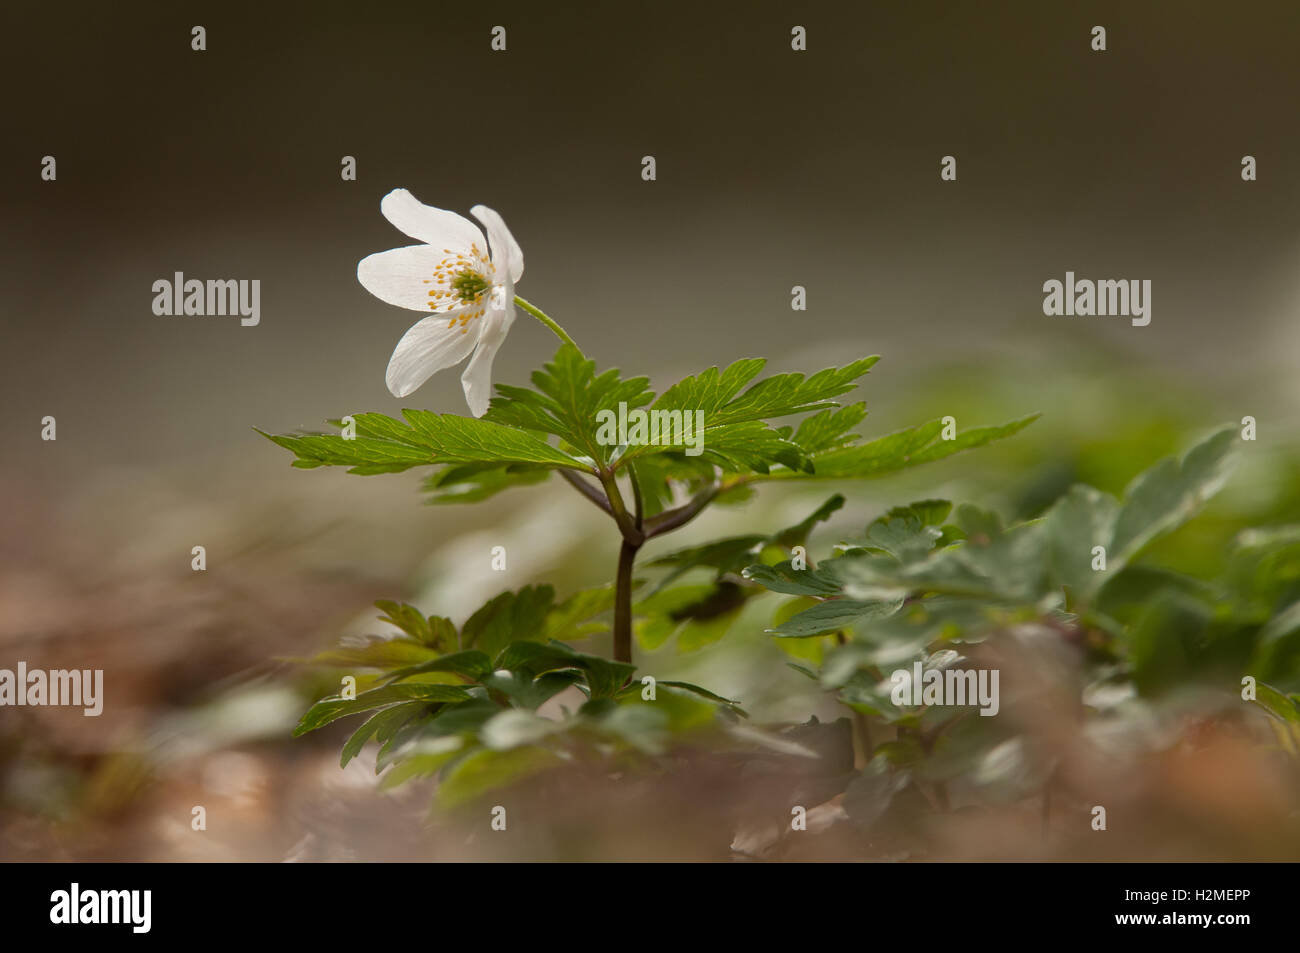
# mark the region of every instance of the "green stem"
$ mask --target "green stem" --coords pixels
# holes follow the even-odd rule
[[[645,541],[645,535],[638,524],[637,518],[628,512],[617,484],[617,479],[612,471],[602,470],[599,476],[614,517],[625,539],[638,547]]]
[[[514,300],[515,304],[530,314],[546,326],[563,342],[573,347],[582,355],[581,349],[576,343],[559,324],[534,305],[516,294]]]

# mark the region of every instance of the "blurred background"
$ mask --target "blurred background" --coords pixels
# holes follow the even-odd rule
[[[1139,471],[1219,423],[1255,415],[1261,436],[1195,545],[1169,545],[1169,557],[1210,572],[1224,540],[1212,527],[1300,517],[1295,445],[1300,399],[1295,377],[1300,130],[1288,115],[1300,95],[1300,9],[1291,3],[904,4],[544,5],[505,2],[487,8],[436,3],[65,6],[5,9],[6,137],[0,154],[2,315],[0,447],[0,666],[105,668],[106,706],[99,719],[62,709],[0,709],[0,856],[9,859],[365,859],[481,856],[464,838],[416,839],[428,790],[378,794],[363,763],[337,769],[337,734],[288,739],[304,704],[327,686],[288,661],[377,626],[370,601],[396,597],[459,620],[497,590],[550,580],[563,594],[610,578],[615,544],[599,513],[559,485],[513,491],[480,508],[421,507],[416,474],[360,478],[333,471],[300,472],[255,432],[313,428],[344,413],[415,406],[464,414],[458,371],[440,374],[404,403],[387,393],[383,368],[413,316],[370,297],[354,279],[359,258],[409,242],[378,214],[381,195],[404,186],[426,203],[463,212],[480,201],[503,213],[528,263],[518,291],[556,317],[599,364],[649,376],[656,385],[744,356],[769,356],[771,371],[812,370],[870,353],[884,356],[857,394],[871,409],[864,432],[876,435],[948,413],[973,426],[1042,411],[1044,419],[1011,442],[896,479],[853,486],[839,526],[857,525],[911,493],[965,499],[1030,517],[1076,479],[1117,492]],[[670,645],[639,661],[742,697],[758,719],[804,721],[820,703],[755,626],[687,658]],[[179,271],[188,277],[261,279],[261,322],[153,315],[151,283]],[[1152,322],[1043,316],[1043,281],[1077,276],[1151,280]],[[668,545],[803,516],[834,488],[772,489],[745,507],[711,513]],[[496,362],[496,380],[520,384],[555,348],[549,332],[522,314]],[[991,833],[987,843],[954,839],[940,856],[1072,856],[1062,845],[1014,847]],[[510,552],[508,573],[485,572],[492,545]],[[1174,840],[1160,848],[1196,857],[1219,848]],[[190,831],[193,804],[208,805],[209,831]],[[957,157],[957,182],[939,181],[942,156]],[[490,51],[490,28],[506,26],[508,51]],[[807,312],[790,310],[791,286],[807,287]],[[208,571],[190,571],[192,546],[207,547]],[[808,51],[790,51],[793,25],[807,27]],[[1242,156],[1256,157],[1259,181],[1241,181]],[[190,50],[191,26],[206,27],[207,51]],[[57,181],[40,180],[43,155],[57,157]],[[57,442],[39,439],[43,416],[57,418]],[[1090,50],[1092,26],[1106,26],[1107,51]],[[357,181],[340,180],[341,157],[356,157]],[[656,157],[657,181],[641,180],[641,156]]]

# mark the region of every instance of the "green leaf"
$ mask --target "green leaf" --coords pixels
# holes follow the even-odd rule
[[[1176,527],[1191,517],[1205,501],[1219,490],[1227,477],[1230,454],[1236,438],[1236,427],[1224,427],[1191,449],[1181,462],[1171,458],[1162,461],[1138,477],[1126,491],[1123,506],[1116,519],[1113,538],[1107,550],[1108,565],[1122,566],[1155,537]]]
[[[478,650],[466,650],[446,655],[415,665],[388,672],[384,677],[384,681],[396,681],[416,675],[434,672],[449,672],[463,677],[471,681],[478,681],[492,670],[491,660],[487,654]]]
[[[309,660],[310,664],[335,667],[389,669],[398,666],[418,664],[436,656],[436,650],[409,637],[388,638],[369,636],[359,644],[345,644],[320,652]]]
[[[524,671],[503,671],[499,670],[482,678],[482,684],[491,690],[503,694],[516,706],[528,710],[535,710],[555,695],[581,680],[581,673],[576,671],[550,672],[536,676]]]
[[[722,613],[698,619],[688,619],[677,632],[676,647],[678,654],[685,654],[699,650],[719,641],[726,635],[739,616],[740,606]]]
[[[873,356],[855,361],[843,367],[826,369],[806,378],[801,373],[786,373],[763,379],[738,396],[739,389],[760,372],[766,362],[761,360],[739,360],[720,373],[716,366],[695,377],[685,379],[667,390],[652,406],[657,409],[664,408],[701,409],[705,414],[707,427],[717,427],[741,422],[771,419],[833,406],[832,399],[851,390],[880,358]]]
[[[818,507],[812,514],[799,523],[778,532],[769,537],[770,542],[789,548],[798,545],[806,544],[809,535],[816,525],[827,520],[845,504],[845,498],[840,494],[835,494]]]
[[[937,460],[1014,435],[1037,419],[1039,415],[1035,414],[1003,425],[974,428],[960,432],[954,440],[941,440],[943,425],[940,419],[860,444],[828,450],[809,455],[815,471],[807,473],[784,470],[772,472],[772,476],[788,479],[806,477],[847,479],[880,476]]]
[[[746,578],[772,591],[794,595],[826,597],[841,594],[841,583],[839,577],[823,568],[798,570],[793,569],[791,561],[787,561],[774,565],[754,564],[743,570]]]
[[[551,472],[550,467],[519,464],[472,464],[447,468],[434,474],[425,480],[422,488],[430,495],[426,501],[431,504],[471,503],[486,500],[507,489],[538,484],[545,481]]]
[[[593,460],[606,463],[615,447],[597,443],[598,413],[608,410],[617,413],[620,402],[630,410],[646,406],[654,397],[647,388],[648,380],[642,377],[623,380],[617,370],[607,370],[597,376],[594,362],[584,358],[574,347],[563,345],[549,364],[531,376],[535,390],[497,384],[499,396],[494,398],[484,420],[505,425],[555,435]]]
[[[801,422],[793,437],[793,441],[804,453],[815,455],[850,444],[859,436],[848,431],[857,426],[866,416],[865,404],[860,402],[835,409],[827,409],[811,415]]]
[[[349,472],[366,475],[401,471],[416,466],[436,464],[529,464],[586,470],[583,464],[530,433],[492,420],[408,409],[403,411],[404,421],[376,413],[355,414],[356,438],[346,440],[341,434],[305,433],[282,435],[262,434],[298,456],[295,466],[310,467],[333,465],[350,467]]]
[[[490,791],[510,785],[560,763],[557,756],[543,748],[532,746],[525,746],[502,751],[483,749],[470,753],[446,769],[439,783],[436,795],[439,805],[445,809],[453,809],[474,801]]]
[[[661,591],[685,573],[696,568],[708,568],[716,571],[718,577],[731,573],[740,573],[755,560],[755,553],[761,546],[775,544],[788,548],[805,543],[810,532],[815,525],[826,520],[844,505],[844,497],[837,494],[827,500],[803,521],[770,536],[752,535],[733,537],[671,553],[651,562],[652,566],[673,566],[675,570],[660,581],[655,591]]]
[[[1143,696],[1157,695],[1189,680],[1194,674],[1196,659],[1210,626],[1210,610],[1203,604],[1175,591],[1166,591],[1157,595],[1132,628],[1129,638],[1129,650],[1133,681]]]
[[[558,605],[554,606],[546,617],[541,637],[545,640],[565,640],[583,638],[608,629],[607,625],[590,621],[598,616],[613,609],[617,591],[613,585],[607,585],[577,592]],[[642,584],[634,579],[632,586],[633,592]]]
[[[546,618],[552,607],[554,599],[554,588],[548,585],[536,586],[527,586],[515,593],[507,591],[495,597],[471,615],[462,627],[461,638],[463,647],[476,648],[494,657],[511,642],[542,639]]]
[[[384,612],[380,619],[402,630],[405,634],[431,648],[441,651],[450,651],[458,646],[458,638],[455,626],[449,619],[437,616],[426,616],[418,609],[408,604],[387,600],[378,600],[373,604]]]
[[[435,637],[430,620],[418,609],[410,605],[389,600],[375,600],[374,605],[384,613],[380,618],[398,628],[416,640],[427,645],[433,645]]]
[[[1235,428],[1224,428],[1190,450],[1181,463],[1174,458],[1164,459],[1134,480],[1121,504],[1109,495],[1088,486],[1074,486],[1050,509],[1046,517],[1050,575],[1055,585],[1068,587],[1076,603],[1089,604],[1103,584],[1121,570],[1155,537],[1171,530],[1190,518],[1205,500],[1215,493],[1226,479],[1229,455],[1235,438]],[[1105,547],[1106,571],[1093,571],[1093,547]]]
[[[763,379],[741,392],[761,371],[766,362],[760,359],[739,360],[722,371],[715,367],[676,383],[651,404],[651,412],[702,414],[704,426],[703,455],[730,472],[767,472],[771,463],[780,463],[793,471],[802,468],[802,455],[796,444],[789,441],[790,429],[775,430],[762,421],[836,407],[832,399],[854,388],[857,379],[866,374],[879,358],[869,357],[840,368],[829,368],[807,378],[798,373],[782,374]],[[641,443],[628,449],[619,464],[645,456],[670,451],[671,447]]]
[[[1296,601],[1274,616],[1259,631],[1256,642],[1256,655],[1251,668],[1260,672],[1265,677],[1275,677],[1279,675],[1289,675],[1300,652],[1300,601]]]
[[[475,697],[468,701],[444,706],[431,716],[422,728],[422,733],[434,737],[456,735],[475,737],[486,722],[505,708],[491,699]]]
[[[1289,697],[1276,689],[1262,682],[1256,682],[1256,696],[1253,700],[1255,704],[1262,708],[1272,716],[1282,722],[1292,726],[1300,726],[1300,706]]]
[[[1078,602],[1088,603],[1102,585],[1124,566],[1118,562],[1112,562],[1110,547],[1120,506],[1113,497],[1089,486],[1075,485],[1049,510],[1045,518],[1050,572],[1054,583],[1068,588]],[[1107,548],[1107,570],[1103,572],[1092,569],[1095,545]]]
[[[535,743],[560,730],[562,726],[558,722],[537,716],[529,711],[518,709],[510,709],[497,714],[484,723],[480,731],[480,738],[486,747],[497,750],[505,750]]]
[[[876,756],[850,783],[844,793],[843,808],[855,824],[868,831],[881,819],[889,808],[895,796],[910,784],[910,774],[905,770],[893,770],[884,756]]]
[[[914,562],[926,556],[942,543],[945,537],[940,525],[951,510],[951,504],[946,501],[926,500],[906,506],[893,508],[870,523],[863,539],[846,543],[849,547],[861,547],[871,551],[888,554],[900,563]]]
[[[722,705],[746,718],[748,714],[741,708],[738,702],[721,696],[692,683],[674,680],[663,680],[656,682],[657,686],[666,686],[687,691]]]
[[[425,707],[425,701],[416,701],[397,704],[380,710],[361,725],[345,744],[341,753],[340,767],[345,767],[362,749],[366,741],[375,736],[381,743],[391,737],[393,732]]]
[[[636,618],[634,630],[642,647],[649,651],[660,647],[677,631],[696,608],[706,603],[717,592],[717,586],[712,584],[677,586],[656,591],[633,606],[633,613]]]
[[[800,638],[821,635],[846,629],[853,630],[893,615],[902,605],[902,599],[887,601],[862,601],[847,599],[838,599],[822,602],[795,615],[775,628],[767,631],[780,637],[793,637]]]
[[[582,672],[591,698],[613,697],[629,679],[635,670],[631,664],[612,661],[593,655],[578,652],[559,642],[553,641],[544,644],[527,642],[513,643],[503,650],[496,662],[496,668],[523,672],[533,675],[560,669],[576,669]]]
[[[460,755],[465,745],[465,740],[457,736],[445,736],[423,740],[403,748],[400,760],[394,762],[381,780],[379,787],[381,791],[390,790],[413,778],[426,777],[436,773]],[[386,746],[380,755],[380,763],[385,767],[390,767],[383,759]]]
[[[656,592],[662,590],[681,576],[695,568],[709,568],[720,574],[738,571],[750,562],[751,553],[768,538],[761,535],[747,535],[728,538],[674,552],[650,561],[650,566],[673,566],[673,571],[663,578],[655,588]]]
[[[641,491],[644,517],[651,518],[671,506],[674,500],[674,490],[677,485],[686,487],[691,495],[703,488],[714,483],[716,471],[713,463],[699,456],[691,457],[681,453],[662,453],[640,457],[629,469]],[[720,495],[714,502],[722,502]]]
[[[398,683],[359,693],[355,699],[345,699],[339,696],[331,696],[319,701],[310,708],[293,732],[295,737],[324,726],[342,717],[404,701],[418,701],[426,703],[439,703],[463,701],[471,697],[465,689],[455,686],[425,683]]]

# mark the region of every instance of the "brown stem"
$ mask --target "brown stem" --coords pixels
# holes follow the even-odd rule
[[[621,544],[616,581],[616,596],[614,612],[614,661],[632,663],[631,595],[633,564],[640,545],[625,538]]]
[[[719,485],[715,484],[696,494],[691,500],[679,507],[659,514],[646,522],[646,537],[651,538],[681,527],[693,519],[716,497],[721,489]]]
[[[874,750],[874,742],[868,716],[854,708],[850,708],[854,743],[854,752],[855,768],[861,770],[871,761]],[[847,645],[848,639],[844,631],[840,630],[835,633],[836,642],[841,646]]]
[[[584,496],[609,515],[613,516],[613,510],[608,501],[599,489],[580,477],[571,470],[560,468],[558,472],[561,476]]]

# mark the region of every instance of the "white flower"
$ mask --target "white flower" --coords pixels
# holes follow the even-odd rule
[[[431,314],[411,327],[398,343],[387,368],[386,383],[395,397],[407,397],[437,371],[455,365],[473,353],[461,381],[471,411],[477,418],[486,412],[490,400],[492,362],[514,319],[514,287],[524,268],[521,250],[498,213],[480,204],[470,210],[487,230],[488,240],[474,223],[456,213],[424,205],[403,188],[386,194],[381,203],[381,212],[400,231],[425,243],[392,249],[365,257],[358,265],[357,278],[370,293],[390,304]]]

